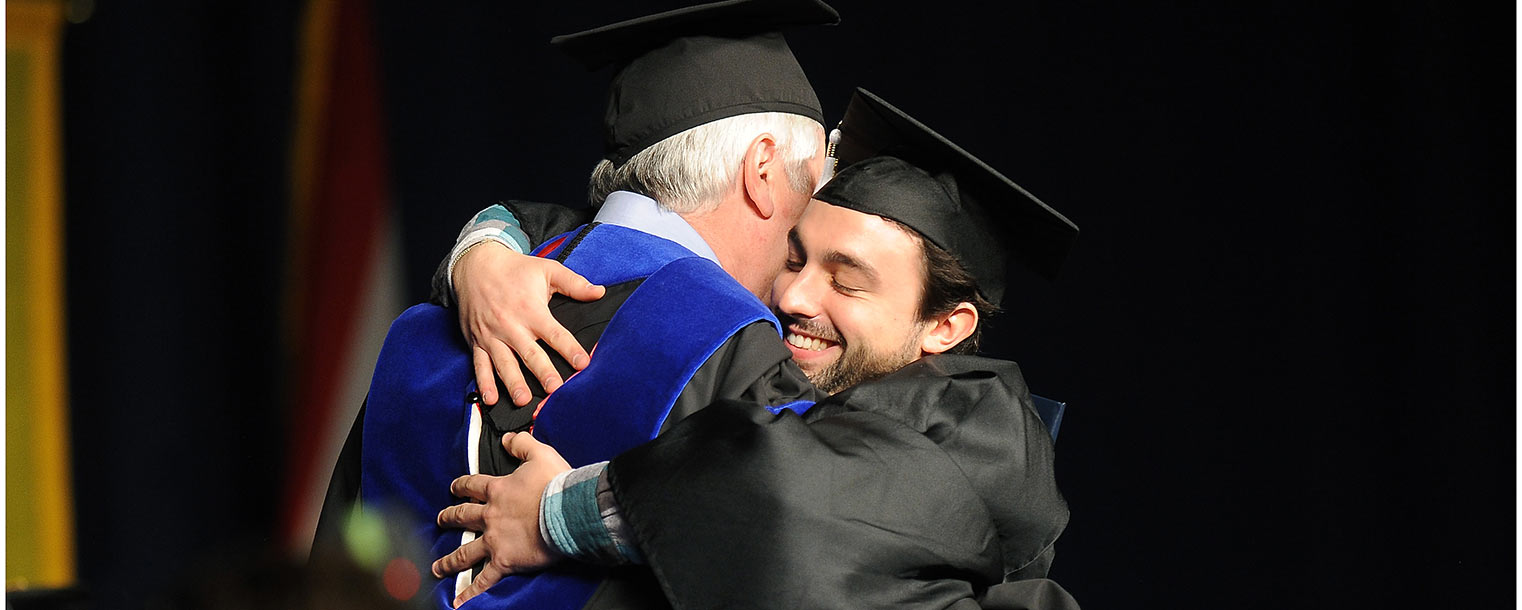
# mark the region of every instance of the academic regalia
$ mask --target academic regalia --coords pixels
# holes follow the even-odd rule
[[[971,356],[940,355],[923,358],[884,378],[853,386],[799,415],[785,410],[775,415],[750,403],[723,402],[697,413],[657,439],[612,460],[607,472],[620,506],[648,562],[677,608],[725,608],[950,607],[959,600],[978,602],[1002,582],[1044,576],[1053,544],[1067,522],[1068,512],[1053,479],[1053,445],[1014,363]]]
[[[669,596],[680,607],[723,607],[734,600],[715,605],[706,590],[689,588],[692,583],[731,582],[740,575],[756,595],[763,589],[796,586],[771,576],[797,565],[809,571],[821,563],[842,567],[833,557],[817,558],[828,550],[814,547],[816,557],[779,558],[763,566],[743,560],[751,555],[730,552],[734,540],[788,536],[814,540],[815,533],[794,530],[799,527],[834,527],[808,518],[780,519],[774,513],[757,517],[746,512],[781,503],[807,510],[819,507],[806,498],[790,497],[787,489],[766,490],[767,482],[786,476],[805,478],[825,468],[829,462],[846,459],[842,453],[828,452],[820,463],[792,453],[783,464],[795,472],[774,471],[761,478],[740,473],[744,469],[766,467],[767,456],[747,456],[741,449],[720,451],[711,445],[740,434],[786,439],[812,446],[816,452],[842,440],[840,436],[819,435],[807,424],[822,419],[835,430],[869,427],[902,417],[914,422],[909,428],[952,430],[986,436],[998,429],[992,423],[1020,431],[992,447],[996,451],[1028,450],[1030,420],[1023,380],[1014,364],[978,358],[936,356],[882,380],[863,384],[806,411],[801,421],[793,412],[775,416],[747,402],[720,405],[730,415],[701,415],[643,447],[615,459],[620,471],[636,473],[618,480],[618,493],[632,497],[654,497],[656,503],[681,501],[676,510],[641,510],[633,519],[644,532],[682,532],[672,553],[653,551],[672,538],[653,535],[657,541],[641,545],[660,575],[676,575],[678,581],[658,590],[642,578],[621,577],[616,587]],[[1000,583],[988,574],[978,578],[949,574],[938,580],[927,570],[928,591],[957,601],[949,607],[1020,610],[1079,608],[1076,602],[1058,584],[1040,577],[1052,557],[1050,544],[1036,560],[1011,573],[1012,581]],[[1036,507],[1029,514],[1041,513],[1036,527],[1021,529],[1021,516],[1005,517],[993,529],[1011,537],[1030,536],[1030,532],[1059,526],[1068,516],[1052,484],[1050,442],[1040,441],[1034,455],[1000,463],[1000,468],[983,470],[986,487],[1014,492],[1028,485],[1040,490],[1040,503],[1002,502],[1004,506]],[[590,212],[546,204],[512,201],[503,203],[521,222],[536,243],[570,225],[590,219]],[[966,508],[915,483],[925,477],[899,477],[893,469],[881,469],[873,476],[906,491],[887,493],[899,502],[921,503],[927,494],[934,505],[924,520],[935,528],[946,526],[938,513]],[[646,487],[635,479],[663,467],[659,460],[708,464],[724,481],[705,489],[699,482],[667,477]],[[965,410],[941,413],[923,409],[946,407],[948,398],[964,400],[990,388],[998,391],[979,398],[990,411],[971,418]],[[860,608],[869,605],[859,592],[843,590],[817,599]],[[884,539],[883,545],[929,540],[935,533],[900,519],[901,530],[920,530],[906,542]],[[896,566],[854,566],[854,579],[869,580]],[[704,556],[701,541],[722,535],[721,557]],[[834,518],[879,526],[874,516],[838,512]],[[907,443],[879,443],[889,453],[913,450],[919,444],[911,437]],[[855,411],[876,415],[840,426],[840,414]],[[718,499],[683,499],[682,491],[707,492]],[[957,444],[938,451],[964,456],[974,453]],[[441,264],[434,285],[448,287]],[[745,485],[747,494],[729,494],[729,485]],[[984,505],[1001,506],[999,497],[979,498]],[[920,600],[919,593],[908,594],[891,586],[901,598]],[[913,556],[895,548],[882,557]],[[994,520],[990,511],[990,521],[970,529],[984,532]],[[710,440],[702,437],[716,428],[726,429]],[[740,500],[758,495],[764,497],[760,504]],[[940,375],[950,367],[961,367],[957,374]],[[873,503],[857,503],[857,508],[876,509]],[[724,524],[727,529],[704,529],[710,524]],[[925,396],[926,391],[945,392],[939,397]],[[1008,562],[1020,563],[1018,552]],[[895,598],[878,596],[884,604]],[[946,418],[937,422],[926,415]]]
[[[364,416],[368,405],[362,404],[336,462],[325,497],[314,538],[314,554],[339,550],[342,545],[342,530],[348,511],[359,498]],[[592,221],[593,210],[544,203],[509,200],[497,203],[513,216],[527,236],[532,236],[534,245],[540,245],[550,237],[569,232]],[[445,257],[434,275],[429,303],[444,308],[453,308],[455,304],[447,271],[450,259]],[[574,372],[570,365],[547,345],[541,343],[564,379]],[[592,345],[601,329],[585,325],[580,332],[573,333],[583,345]],[[524,368],[524,377],[537,401],[545,395],[533,375]],[[551,303],[552,308],[558,309],[571,300],[561,297]],[[494,454],[487,460],[500,460],[501,456]],[[746,356],[741,361],[751,361],[752,357]]]
[[[765,305],[720,268],[704,245],[634,226],[594,222],[543,244],[536,253],[556,260],[609,290],[604,298],[588,304],[559,298],[550,310],[594,354],[587,368],[571,377],[563,361],[556,362],[567,382],[549,399],[534,382],[535,400],[522,409],[503,402],[489,410],[477,401],[469,355],[452,312],[430,304],[412,307],[394,323],[383,346],[362,419],[359,455],[359,501],[388,510],[431,547],[428,556],[438,558],[472,538],[433,525],[436,512],[456,502],[448,493],[449,480],[466,473],[508,474],[516,464],[500,448],[501,433],[534,426],[535,436],[557,447],[573,466],[606,459],[647,440],[693,411],[723,398],[773,405],[818,397],[780,342],[780,326]],[[774,111],[798,114],[823,122],[818,101],[777,29],[792,25],[836,22],[836,12],[818,0],[733,0],[663,13],[551,41],[592,67],[610,62],[618,65],[606,118],[606,159],[619,164],[665,137],[700,124],[745,113]],[[664,605],[646,569],[616,571],[582,566],[507,578],[470,603],[472,607],[640,607]],[[432,586],[431,599],[446,608],[462,580],[450,579]],[[745,65],[745,73],[725,69]]]
[[[659,575],[660,590],[675,607],[869,607],[886,605],[1020,607],[1025,601],[1064,602],[1050,587],[1025,577],[1044,575],[1053,542],[1066,523],[1067,513],[1051,477],[1051,442],[1035,415],[1015,365],[968,357],[941,356],[922,360],[885,379],[853,388],[797,416],[756,408],[775,400],[722,401],[675,424],[678,414],[656,418],[671,433],[617,456],[607,473],[653,572],[634,571],[631,579],[605,581],[599,600],[609,601],[625,592],[652,604],[649,574]],[[979,205],[989,191],[1013,182],[969,177],[967,165],[893,137],[873,142],[849,134],[843,145],[864,151],[855,163],[843,157],[841,177],[820,191],[820,200],[902,221],[957,257],[995,303],[1004,291],[998,240],[960,239],[959,228],[988,231],[1013,218],[1045,222],[1045,226],[1023,226],[1013,234],[1032,237],[1030,250],[1013,256],[1043,274],[1053,270],[1077,229],[1026,192],[1011,214]],[[907,202],[897,206],[882,197],[903,194],[859,179],[871,171],[916,182],[915,170],[933,177],[951,197],[949,214],[969,214],[973,222],[914,214]],[[619,106],[616,94],[609,108],[608,159],[620,163],[661,134],[645,111],[662,106]],[[515,595],[525,581],[541,577],[581,586],[608,574],[587,566],[570,566],[535,575],[510,577],[487,593],[481,603],[528,601]],[[851,106],[872,112],[890,131],[905,125],[892,107],[869,99]],[[716,362],[752,358],[720,355],[732,345],[753,345],[734,336],[722,343],[692,379]],[[619,449],[619,441],[602,447],[577,447],[573,464]],[[476,454],[483,472],[498,468],[482,439]],[[480,426],[512,426],[513,417],[498,421],[501,408],[481,418]],[[454,318],[424,309],[430,325],[441,329]],[[553,445],[588,443],[586,434],[544,440]],[[606,330],[595,323],[566,325],[579,335]],[[639,42],[649,32],[626,30],[621,43]],[[773,328],[752,334],[780,348]],[[576,393],[574,377],[550,404]],[[556,318],[587,305],[564,301]],[[699,37],[698,50],[717,48],[714,39]],[[423,437],[397,419],[392,429]],[[721,115],[745,106],[713,105]],[[936,189],[918,188],[915,193],[935,199]],[[743,327],[737,337],[764,325],[758,322]],[[630,298],[610,286],[609,299]],[[455,428],[471,427],[456,414]],[[432,499],[418,504],[442,508]]]
[[[539,251],[609,289],[603,299],[589,303],[560,298],[550,310],[584,345],[595,346],[591,365],[573,377],[565,361],[553,356],[568,381],[542,407],[543,389],[531,381],[536,398],[526,407],[479,405],[467,347],[459,335],[454,311],[431,305],[412,307],[394,323],[382,350],[362,418],[363,431],[337,467],[322,530],[332,530],[334,513],[355,492],[335,492],[340,480],[359,481],[358,499],[405,522],[430,547],[426,561],[443,555],[469,540],[433,525],[433,514],[456,501],[447,491],[450,480],[465,473],[509,474],[517,463],[500,448],[501,433],[535,427],[536,436],[555,445],[575,465],[605,460],[656,435],[662,429],[715,400],[729,398],[776,405],[818,396],[790,359],[770,312],[715,264],[668,240],[620,226],[593,223],[548,242]],[[664,603],[644,569],[609,570],[586,567],[507,579],[483,596],[478,607],[579,607],[588,602],[628,604],[632,595],[657,606]],[[433,596],[442,605],[455,594],[452,580],[435,585]]]
[[[826,166],[843,168],[814,194],[817,201],[899,221],[953,256],[967,272],[976,278],[980,294],[996,305],[1003,299],[1008,261],[1049,279],[1054,278],[1080,233],[1074,223],[1009,178],[911,116],[871,92],[857,88],[836,131],[830,135],[832,158]]]
[[[1017,366],[1008,362],[946,354],[925,357],[884,378],[851,387],[799,415],[733,402],[715,405],[682,422],[660,438],[612,460],[605,472],[627,525],[675,608],[789,607],[908,607],[1077,608],[1071,597],[1044,577],[1069,514],[1053,479],[1053,443],[1034,408]],[[1013,260],[1042,275],[1053,276],[1077,235],[1077,226],[1007,178],[877,96],[859,89],[841,124],[835,155],[841,170],[814,195],[821,202],[895,220],[953,256],[976,281],[980,295],[996,306],[1005,295],[1005,260]]]
[[[759,410],[754,403],[726,402],[696,414],[657,440],[615,458],[607,473],[625,515],[666,596],[677,607],[907,607],[1076,608],[1061,587],[1044,579],[1054,540],[1066,524],[1067,512],[1051,476],[1052,444],[1033,409],[1016,365],[973,357],[938,356],[924,359],[884,379],[854,387],[798,415]],[[1003,257],[1050,276],[1077,231],[1070,223],[1000,175],[968,175],[988,169],[970,157],[876,97],[861,91],[848,111],[841,174],[818,194],[822,201],[899,220],[964,262],[981,256],[1000,259],[963,265],[976,275],[984,295],[995,303],[1003,296]],[[986,229],[1014,218],[1040,224],[1011,231],[1026,238],[1012,255]]]
[[[777,324],[763,305],[714,264],[665,239],[614,225],[593,224],[550,242],[541,254],[561,259],[568,267],[609,288],[606,296],[593,304],[562,300],[551,309],[585,345],[596,345],[590,366],[573,376],[547,402],[516,408],[504,402],[488,409],[472,402],[473,375],[465,345],[459,337],[454,312],[429,305],[415,306],[395,322],[381,353],[365,414],[360,498],[363,502],[400,501],[419,533],[431,542],[431,557],[442,556],[469,539],[433,526],[433,514],[456,501],[448,493],[448,481],[465,473],[508,474],[517,464],[500,449],[501,433],[534,426],[536,436],[557,447],[574,466],[606,459],[655,436],[661,429],[717,399],[732,397],[767,404],[789,402],[814,393],[778,341]],[[596,567],[510,577],[487,592],[477,607],[583,607],[612,574]],[[454,596],[453,580],[437,584],[432,595],[443,605]],[[624,575],[639,580],[638,571]]]

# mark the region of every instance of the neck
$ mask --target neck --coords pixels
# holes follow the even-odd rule
[[[759,298],[764,298],[770,282],[763,282],[755,271],[758,260],[755,254],[762,245],[757,239],[758,232],[751,219],[736,213],[744,210],[744,206],[725,201],[707,211],[681,215],[704,240],[715,253],[722,268]]]

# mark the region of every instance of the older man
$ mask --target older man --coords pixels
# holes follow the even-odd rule
[[[345,454],[358,454],[358,497],[365,507],[388,508],[432,547],[433,558],[474,539],[472,533],[446,532],[433,524],[435,514],[450,503],[449,480],[468,473],[510,473],[518,464],[497,443],[503,434],[533,427],[576,465],[606,460],[655,436],[662,428],[715,401],[731,398],[776,405],[817,395],[778,340],[777,322],[757,296],[768,291],[787,251],[786,235],[806,207],[823,163],[824,133],[818,100],[780,33],[786,26],[836,22],[836,11],[818,0],[735,0],[681,9],[558,38],[552,42],[591,67],[616,64],[605,123],[605,156],[594,172],[590,187],[603,201],[595,220],[545,244],[540,252],[608,289],[598,301],[557,304],[556,314],[581,343],[599,345],[583,372],[556,390],[556,400],[540,404],[513,387],[514,404],[485,405],[474,382],[470,348],[460,340],[452,311],[424,304],[408,310],[393,324],[379,358],[362,419],[362,432]],[[626,574],[600,570],[564,570],[504,582],[476,604],[497,607],[592,607],[645,596],[638,583],[620,588]],[[483,590],[466,577],[435,587],[434,600],[441,606]],[[330,491],[328,517],[356,494]],[[479,582],[494,582],[501,574],[488,563]],[[627,398],[614,405],[600,398],[616,394]],[[338,470],[355,469],[353,457]]]
[[[525,465],[508,477],[463,477],[454,483],[455,493],[487,502],[456,506],[440,514],[440,523],[495,532],[496,544],[471,543],[435,564],[438,572],[453,572],[489,555],[501,572],[533,571],[564,555],[595,564],[649,563],[673,603],[686,607],[876,607],[899,604],[942,607],[966,603],[993,607],[1023,597],[1044,607],[1071,602],[1055,585],[1022,580],[1045,575],[1053,542],[1066,523],[1066,511],[1051,475],[1052,447],[1014,364],[952,354],[975,352],[981,323],[1004,294],[1003,260],[1013,257],[1044,273],[1054,271],[1076,230],[1064,218],[976,159],[880,99],[861,91],[842,122],[842,157],[852,164],[823,188],[790,237],[790,253],[771,293],[795,362],[834,397],[817,404],[764,409],[738,401],[721,402],[691,417],[654,441],[611,460],[570,471],[552,448],[525,434],[509,435],[503,442]]]

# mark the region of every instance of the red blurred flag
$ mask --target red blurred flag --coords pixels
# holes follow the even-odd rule
[[[309,547],[331,468],[368,385],[373,365],[389,322],[401,312],[397,242],[393,231],[385,132],[373,18],[369,0],[311,0],[306,11],[299,54],[292,178],[291,234],[286,309],[291,409],[287,472],[280,535],[292,552],[304,553]]]

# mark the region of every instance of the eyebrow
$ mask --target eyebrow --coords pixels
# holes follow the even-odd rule
[[[866,280],[873,283],[877,281],[878,275],[874,267],[862,260],[848,254],[841,252],[832,250],[824,255],[823,260],[827,263],[836,264],[853,268],[865,276]]]
[[[875,283],[878,279],[878,274],[873,266],[862,260],[849,254],[832,249],[820,258],[825,263],[845,266],[856,270],[864,275],[866,280]],[[790,245],[798,252],[806,255],[806,250],[802,245],[796,227],[789,231],[788,238]]]

